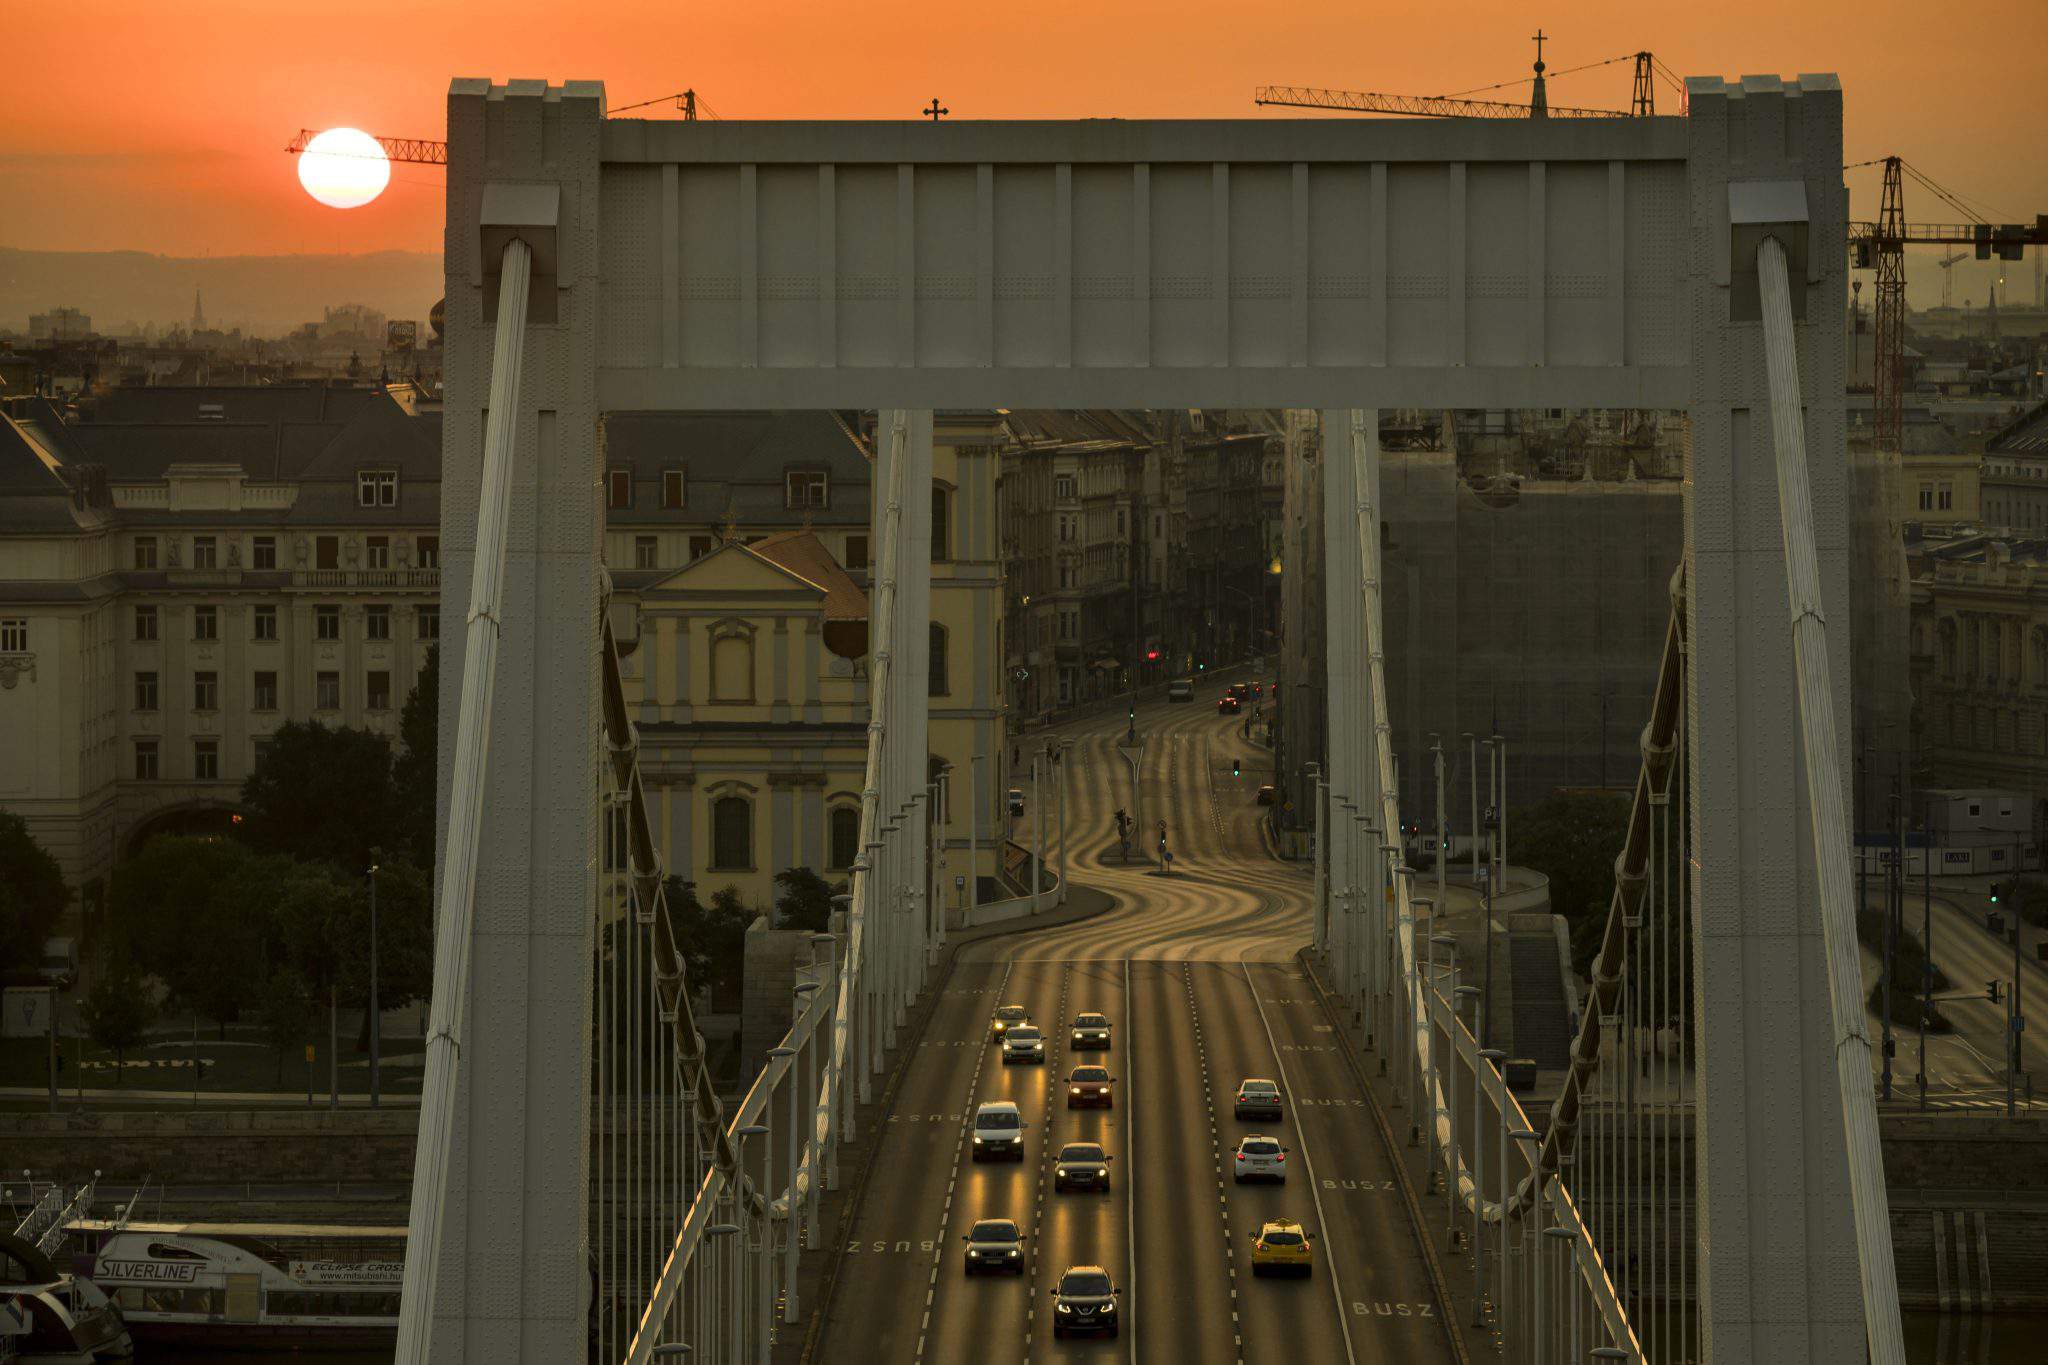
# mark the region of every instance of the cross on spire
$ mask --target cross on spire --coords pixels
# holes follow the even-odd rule
[[[949,113],[949,109],[941,105],[937,97],[933,97],[929,107],[920,112],[929,117],[936,123],[940,117]]]
[[[1546,38],[1540,27],[1533,39],[1537,49],[1535,67],[1535,71],[1540,74],[1545,70],[1545,65],[1542,59],[1542,45]]]

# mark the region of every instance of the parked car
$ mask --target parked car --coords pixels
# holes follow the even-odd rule
[[[1194,685],[1192,679],[1180,679],[1170,682],[1167,691],[1167,699],[1169,703],[1180,703],[1191,702],[1194,698]]]
[[[1271,784],[1263,784],[1257,789],[1256,803],[1261,806],[1271,806],[1276,804],[1277,797],[1276,788]]]

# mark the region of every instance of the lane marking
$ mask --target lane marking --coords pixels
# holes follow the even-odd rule
[[[1332,1225],[1324,1209],[1306,1130],[1295,1102],[1293,1088],[1268,1017],[1240,950],[1239,965],[1254,1002],[1263,1030],[1268,1038],[1283,1091],[1286,1095],[1303,1161],[1308,1170],[1310,1189],[1325,1246],[1325,1262],[1329,1270],[1327,1278],[1345,1343],[1346,1360],[1356,1365],[1356,1358],[1345,1300],[1340,1287],[1333,1247]]]
[[[1135,1049],[1133,1044],[1131,968],[1130,959],[1126,957],[1123,961],[1123,984],[1125,995],[1125,1023],[1122,1070],[1125,1074],[1124,1118],[1126,1171],[1123,1180],[1126,1192],[1127,1296],[1130,1307],[1120,1325],[1121,1332],[1128,1338],[1127,1349],[1130,1360],[1139,1358],[1135,1323],[1138,1317],[1135,1194],[1137,1162],[1134,1136],[1135,1086]]]

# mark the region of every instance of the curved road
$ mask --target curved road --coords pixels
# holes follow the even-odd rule
[[[1257,832],[1256,789],[1271,758],[1238,737],[1241,718],[1215,714],[1215,684],[1191,705],[1142,707],[1145,847],[1165,818],[1175,873],[1119,863],[1112,811],[1131,804],[1131,769],[1114,745],[1126,726],[1122,710],[1066,727],[1072,876],[1116,895],[1116,909],[1077,924],[965,944],[904,1078],[829,1305],[820,1359],[835,1362],[1015,1362],[1088,1358],[1169,1362],[1425,1362],[1449,1358],[1438,1306],[1368,1105],[1293,957],[1308,939],[1308,873],[1266,857]],[[1102,1264],[1121,1288],[1125,1328],[1118,1340],[1053,1340],[1051,1287],[1070,1264]],[[1306,1281],[1253,1278],[1249,1246],[1261,1220],[1290,1216],[1317,1234],[1315,1275]],[[963,1276],[961,1237],[976,1218],[1012,1216],[1026,1229],[1026,1273],[1016,1279]],[[978,1103],[1015,1099],[1030,1123],[1022,1163],[973,1164],[966,1123]],[[1045,1067],[1001,1066],[986,1031],[995,1007],[1021,1002],[1049,1035]],[[1065,1141],[1100,1141],[1114,1156],[1110,1193],[1052,1193],[1052,1157]],[[1229,1177],[1230,1152],[1243,1133],[1275,1134],[1289,1147],[1286,1185],[1237,1187]],[[1067,1111],[1061,1081],[1078,1060],[1108,1062],[1118,1093],[1114,1110]],[[1230,1109],[1237,1081],[1250,1075],[1280,1079],[1292,1105],[1282,1123],[1239,1122]],[[1106,1012],[1116,1025],[1113,1050],[1076,1059],[1065,1052],[1066,1025],[1083,1010]]]

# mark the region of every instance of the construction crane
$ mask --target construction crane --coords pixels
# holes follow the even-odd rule
[[[1876,270],[1873,418],[1876,449],[1887,452],[1900,450],[1903,418],[1903,363],[1905,311],[1904,247],[1915,244],[1973,247],[1976,259],[2021,260],[2026,246],[2048,247],[2048,214],[2037,215],[2033,224],[1991,224],[1959,198],[1895,155],[1849,166],[1845,170],[1883,164],[1883,178],[1878,221],[1849,224],[1849,244],[1853,268]],[[1943,224],[1906,224],[1902,181],[1908,176],[1973,222]]]
[[[447,159],[447,142],[371,135],[390,161],[445,166]],[[684,121],[698,121],[700,101],[693,89],[682,92],[607,110],[607,117],[658,104],[670,103],[683,114]],[[293,156],[305,152],[319,130],[301,128],[284,149]]]
[[[1952,266],[1968,258],[1969,254],[1959,252],[1945,257],[1938,263],[1942,271],[1942,308],[1952,307]]]
[[[1633,94],[1629,111],[1552,105],[1548,101],[1542,46],[1547,37],[1539,30],[1533,40],[1538,45],[1533,77],[1440,96],[1418,96],[1286,86],[1262,86],[1254,93],[1257,105],[1301,107],[1425,117],[1468,118],[1598,118],[1643,117],[1655,114],[1655,79],[1661,75],[1683,94],[1683,84],[1647,51],[1626,54],[1554,73],[1549,79],[1628,61],[1634,64]],[[1527,82],[1534,82],[1529,104],[1466,97]]]

